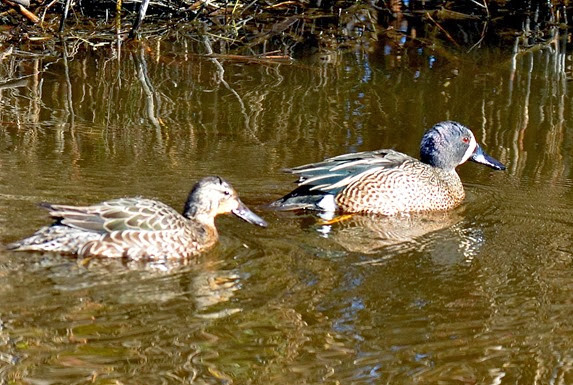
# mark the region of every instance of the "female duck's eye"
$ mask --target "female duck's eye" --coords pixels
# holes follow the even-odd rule
[[[225,196],[230,196],[231,194],[229,190],[225,190],[224,193]]]
[[[462,140],[463,143],[468,144],[470,143],[470,138],[468,137],[463,137]]]

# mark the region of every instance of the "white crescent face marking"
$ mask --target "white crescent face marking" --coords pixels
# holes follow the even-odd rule
[[[458,164],[460,165],[464,163],[471,157],[477,146],[477,142],[472,132],[470,131],[469,130],[470,138],[470,142],[466,151],[460,163]]]

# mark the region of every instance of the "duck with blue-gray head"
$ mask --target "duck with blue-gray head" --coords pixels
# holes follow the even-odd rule
[[[465,197],[465,191],[455,168],[469,160],[488,166],[495,170],[505,170],[505,165],[486,154],[478,144],[472,131],[460,123],[453,121],[445,121],[436,124],[423,135],[420,147],[420,160],[390,149],[346,154],[327,159],[321,162],[299,166],[285,171],[299,176],[296,189],[269,205],[277,210],[289,210],[306,209],[333,212],[393,215],[405,213],[443,211],[452,209],[460,205]]]

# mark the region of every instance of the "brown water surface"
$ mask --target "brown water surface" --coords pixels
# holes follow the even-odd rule
[[[572,62],[561,39],[551,45],[515,54],[485,48],[463,55],[441,55],[422,49],[396,54],[382,43],[370,53],[331,54],[328,60],[300,60],[287,64],[253,63],[198,57],[181,45],[130,46],[117,50],[81,50],[51,57],[11,56],[0,63],[0,239],[4,244],[29,234],[49,221],[37,201],[84,204],[121,196],[138,195],[157,198],[180,209],[191,185],[204,175],[218,174],[232,182],[247,205],[267,219],[270,226],[264,230],[227,216],[217,220],[222,239],[214,250],[194,260],[169,265],[95,260],[84,262],[56,254],[0,252],[0,384],[160,384],[165,383],[234,384],[460,384],[573,383],[573,199],[572,188],[573,101],[568,92]],[[293,178],[280,169],[348,152],[392,148],[416,156],[423,130],[446,118],[457,120],[471,127],[488,152],[508,165],[507,172],[497,172],[472,163],[459,168],[468,195],[463,206],[449,213],[389,219],[359,217],[329,227],[318,223],[316,216],[266,211],[264,205],[293,188]]]

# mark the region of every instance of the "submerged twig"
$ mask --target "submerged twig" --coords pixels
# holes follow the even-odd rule
[[[42,13],[42,15],[40,19],[41,23],[43,23],[45,19],[45,17],[48,11],[52,6],[58,2],[58,0],[53,0],[48,4],[46,5]]]
[[[160,147],[163,147],[162,143],[161,128],[162,128],[161,120],[157,115],[158,106],[162,100],[157,95],[157,93],[148,74],[147,64],[142,45],[140,51],[133,53],[134,62],[136,66],[136,70],[137,76],[141,84],[145,96],[146,108],[148,118],[154,127],[155,127],[158,141]]]
[[[487,4],[486,0],[483,0],[483,4],[482,4],[475,0],[470,0],[471,2],[480,7],[486,10],[487,15],[488,19],[490,17],[489,8]]]
[[[250,124],[250,119],[248,114],[244,103],[242,99],[235,89],[232,88],[224,78],[225,70],[221,63],[214,57],[212,57],[214,54],[211,44],[207,36],[204,36],[203,41],[208,56],[211,56],[210,61],[214,63],[217,69],[217,73],[219,82],[225,86],[237,99],[241,108],[241,112],[244,118],[244,123],[245,127],[251,134],[253,138],[258,142],[258,138],[251,131]]]
[[[232,54],[207,54],[206,56],[210,58],[218,58],[228,60],[232,60],[246,62],[251,62],[264,64],[265,63],[273,64],[277,64],[277,62],[289,62],[293,60],[291,56],[285,55],[259,55],[251,56]]]
[[[453,38],[438,22],[433,19],[429,12],[427,12],[426,15],[430,21],[432,21],[446,36],[452,43],[458,47],[459,47],[459,45]]]
[[[480,38],[473,46],[468,49],[468,52],[471,52],[475,47],[479,46],[484,39],[486,34],[488,23],[486,22],[484,22],[484,24]]]
[[[149,3],[149,0],[142,0],[139,10],[137,18],[135,22],[129,35],[130,38],[134,38],[136,35],[138,30],[141,25],[144,18],[146,14]]]
[[[64,29],[66,20],[68,15],[71,3],[71,0],[65,0],[65,3],[61,19],[60,21],[59,32],[62,33]]]
[[[0,90],[15,88],[23,87],[28,85],[29,79],[27,78],[31,76],[29,76],[17,79],[13,79],[5,82],[0,83]]]

